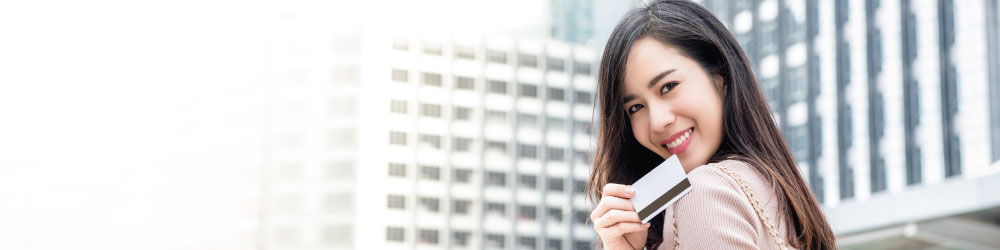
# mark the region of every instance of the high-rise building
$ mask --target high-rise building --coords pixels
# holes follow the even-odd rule
[[[699,0],[727,25],[752,60],[759,81],[788,144],[811,188],[823,204],[843,247],[876,248],[911,246],[950,246],[962,248],[997,248],[1000,243],[983,236],[999,236],[1000,198],[995,191],[1000,189],[1000,89],[997,0],[947,0],[925,1],[840,0],[822,1],[794,0]]]
[[[595,26],[594,22],[595,18],[595,5],[593,0],[549,0],[550,20],[550,36],[555,39],[578,44],[589,45],[593,42]]]
[[[484,35],[370,32],[348,31],[335,32],[332,47],[297,47],[297,43],[323,37],[290,33],[277,48],[291,48],[274,61],[277,78],[271,91],[268,142],[262,223],[262,249],[590,249],[596,235],[587,223],[590,205],[582,192],[589,174],[595,60],[596,54],[589,48],[556,40]],[[329,44],[321,42],[302,42],[306,44]]]

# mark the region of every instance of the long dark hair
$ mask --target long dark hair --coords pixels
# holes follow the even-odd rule
[[[715,162],[731,159],[747,162],[766,178],[774,183],[779,199],[783,200],[794,226],[790,228],[791,246],[801,249],[835,249],[835,237],[825,218],[819,205],[798,171],[795,162],[771,116],[768,105],[759,88],[748,59],[735,38],[709,11],[695,3],[681,0],[659,0],[628,12],[616,26],[607,43],[602,56],[598,79],[598,104],[600,108],[599,128],[593,169],[587,189],[592,204],[600,199],[603,186],[608,183],[630,184],[649,171],[663,159],[638,143],[631,131],[631,126],[623,105],[623,81],[627,58],[633,42],[641,37],[648,36],[678,49],[684,55],[699,63],[710,76],[722,76],[725,93],[723,103],[723,140],[718,150],[708,161]],[[663,213],[652,219],[646,245],[652,250],[662,242]]]

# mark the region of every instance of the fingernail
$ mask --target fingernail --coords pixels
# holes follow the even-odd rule
[[[645,223],[641,225],[644,227],[648,227],[652,225],[649,223]]]
[[[629,195],[634,195],[635,191],[633,188],[629,187],[628,186],[625,190],[625,192]]]

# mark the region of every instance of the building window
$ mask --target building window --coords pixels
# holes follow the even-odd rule
[[[400,227],[387,227],[386,230],[386,240],[390,242],[401,242],[405,241],[405,233],[404,228]]]
[[[329,110],[331,117],[343,117],[353,115],[357,113],[357,101],[355,97],[336,97],[330,100]]]
[[[467,215],[469,211],[469,208],[471,204],[471,201],[465,200],[453,200],[452,203],[452,213],[458,215]]]
[[[535,249],[536,247],[535,248],[536,241],[534,237],[523,236],[519,236],[521,237],[518,237],[518,243],[519,249]]]
[[[519,144],[518,147],[517,153],[518,157],[524,158],[533,159],[537,158],[537,148],[535,145],[525,144]]]
[[[389,163],[388,166],[388,172],[389,176],[398,177],[405,177],[406,175],[406,166],[405,164],[397,163]]]
[[[405,114],[407,113],[407,102],[402,100],[391,100],[391,106],[390,110],[392,113]]]
[[[422,165],[424,166],[420,166],[420,175],[422,179],[433,180],[440,180],[440,167],[427,165]]]
[[[537,179],[535,175],[525,174],[521,174],[519,175],[518,176],[518,182],[519,186],[524,188],[531,189],[535,189],[537,186]]]
[[[766,77],[761,79],[761,82],[763,86],[765,96],[768,102],[769,106],[772,110],[779,107],[777,105],[777,101],[781,96],[779,85],[779,79],[776,77]]]
[[[442,52],[442,48],[441,44],[437,43],[429,43],[429,42],[423,44],[423,53],[429,55],[441,56],[443,54]]]
[[[584,75],[590,75],[591,73],[591,64],[582,62],[577,62],[575,63],[574,64],[574,68],[575,74]]]
[[[523,84],[519,84],[519,95],[522,97],[526,97],[537,98],[537,91],[538,87],[535,85],[531,84],[527,84],[521,83]]]
[[[441,114],[442,106],[437,104],[432,104],[424,103],[420,105],[420,114],[421,116],[430,117],[440,118]]]
[[[588,215],[589,213],[587,211],[579,210],[574,209],[574,221],[579,224],[587,224],[589,217],[588,219]]]
[[[507,83],[506,81],[498,80],[488,80],[487,85],[488,83],[488,92],[491,93],[498,94],[502,94],[502,95],[507,93]]]
[[[392,46],[393,50],[402,51],[408,51],[409,49],[409,43],[407,40],[403,39],[394,39],[393,42]]]
[[[420,142],[421,144],[429,146],[435,149],[441,149],[442,147],[441,136],[436,135],[422,134],[420,136]]]
[[[475,82],[474,78],[468,77],[459,76],[455,77],[455,87],[456,89],[467,90],[474,90],[475,88]]]
[[[349,225],[327,225],[322,229],[323,243],[326,245],[336,245],[351,244],[353,237],[353,231]]]
[[[548,178],[547,185],[549,191],[562,192],[564,189],[564,183],[562,178]]]
[[[354,175],[354,162],[352,161],[339,160],[326,163],[327,178],[331,180],[348,180],[353,179]]]
[[[452,144],[453,151],[458,152],[469,152],[471,148],[472,140],[473,139],[469,138],[456,137],[454,138],[453,139],[453,146]]]
[[[528,54],[520,53],[518,55],[518,67],[537,68],[538,66],[538,60],[537,56]]]
[[[592,133],[591,123],[588,121],[575,121],[574,124],[574,128],[577,132],[582,133],[587,135],[591,135]]]
[[[454,169],[452,170],[453,174],[453,181],[456,183],[469,183],[471,180],[472,170],[468,169]]]
[[[547,66],[549,71],[562,72],[564,72],[564,64],[565,64],[563,59],[555,58],[548,58],[547,61],[548,65]]]
[[[517,123],[519,128],[530,128],[537,129],[538,127],[538,116],[533,114],[529,114],[519,113],[518,115],[518,119]]]
[[[342,128],[337,129],[332,129],[328,135],[329,147],[334,148],[344,148],[351,147],[356,144],[356,132],[352,129]]]
[[[574,98],[576,103],[579,104],[588,104],[588,105],[592,103],[592,101],[590,93],[585,91],[575,91]]]
[[[485,146],[485,150],[488,151],[492,151],[503,154],[507,154],[507,147],[505,142],[499,141],[493,141],[487,140]]]
[[[485,202],[484,214],[489,215],[491,214],[495,216],[500,216],[502,217],[506,215],[505,204],[501,203],[491,202]]]
[[[426,72],[422,74],[422,82],[424,85],[433,86],[441,86],[442,80],[442,78],[441,74],[435,73],[426,73]]]
[[[342,85],[346,85],[355,86],[359,84],[360,75],[360,71],[359,67],[355,65],[356,66],[338,66],[334,67],[331,71],[332,77],[331,85],[335,86]]]
[[[574,192],[579,193],[584,193],[586,189],[587,185],[585,181],[579,180],[575,180],[573,181],[574,187],[573,185],[574,191]]]
[[[353,197],[351,193],[328,193],[324,198],[324,207],[326,212],[333,213],[338,213],[349,212],[353,210],[354,201]]]
[[[280,226],[275,229],[274,235],[276,243],[283,246],[294,246],[298,244],[300,240],[300,231],[298,227],[292,226]]]
[[[463,107],[454,107],[453,114],[453,118],[454,120],[463,121],[467,121],[471,119],[471,112],[472,112],[471,108]]]
[[[547,218],[552,221],[559,223],[563,222],[562,221],[562,210],[561,208],[549,207],[547,213]]]
[[[485,184],[488,186],[495,186],[502,187],[506,186],[506,174],[501,172],[489,171],[487,171],[485,177]]]
[[[553,131],[560,131],[560,132],[565,130],[565,120],[561,118],[549,117],[548,120],[547,126],[548,130]]]
[[[484,246],[487,248],[497,249],[501,249],[505,248],[505,235],[501,234],[490,233],[486,233],[484,236]]]
[[[471,235],[471,233],[466,231],[453,231],[452,234],[452,244],[455,246],[461,247],[465,247],[469,245],[469,239]]]
[[[560,162],[564,160],[565,158],[564,154],[564,150],[562,148],[554,147],[548,147],[547,149],[546,156],[548,160],[553,161]]]
[[[392,81],[397,82],[408,82],[408,73],[406,70],[398,69],[392,69]]]
[[[798,161],[802,161],[809,158],[808,157],[807,139],[806,126],[789,126],[787,136],[788,145],[794,158]]]
[[[576,157],[576,159],[582,163],[586,164],[590,164],[590,161],[591,159],[589,155],[589,152],[585,151],[577,150],[575,151],[574,152],[574,157]]]
[[[425,197],[420,197],[419,199],[419,203],[422,208],[426,211],[431,212],[435,212],[435,213],[440,211],[439,206],[439,199],[437,198]]]
[[[503,51],[493,50],[487,50],[487,58],[488,62],[493,63],[502,64],[506,64],[507,62],[507,53]]]
[[[507,113],[503,111],[491,110],[487,110],[485,111],[486,123],[491,124],[497,124],[502,125],[507,123]]]
[[[402,132],[391,131],[389,134],[390,140],[390,144],[395,145],[406,145],[407,143],[406,137],[406,133]]]
[[[535,220],[536,218],[536,206],[523,205],[518,207],[518,219],[525,220]]]
[[[296,162],[287,162],[279,164],[278,168],[280,180],[287,181],[294,181],[299,180],[302,174],[303,165],[302,162],[294,161]],[[340,163],[335,166],[334,171],[327,171],[330,172],[337,172],[338,174],[344,172],[343,168],[352,168],[352,166],[345,163]],[[335,176],[339,178],[343,176]]]
[[[466,46],[455,46],[454,51],[455,49],[455,58],[469,60],[474,60],[475,58],[475,52],[474,48]]]
[[[426,229],[421,229],[418,231],[419,237],[419,242],[421,243],[434,245],[438,244],[439,238],[438,234],[438,230]]]
[[[776,42],[778,37],[777,26],[777,21],[766,21],[761,24],[760,42],[761,48],[761,53],[765,55],[775,53],[777,49],[777,44]]]
[[[404,209],[406,208],[405,203],[405,196],[399,195],[388,195],[387,202],[387,207],[391,209]]]
[[[546,244],[546,249],[552,250],[553,249],[562,249],[562,240],[560,239],[548,239]],[[583,249],[585,248],[580,248]]]
[[[548,99],[551,101],[564,101],[565,99],[564,94],[565,96],[564,90],[561,88],[557,88],[551,87],[547,89],[548,91]]]
[[[805,66],[801,66],[789,70],[789,78],[787,84],[789,88],[788,92],[790,101],[792,103],[805,100],[806,96],[808,80],[807,72],[807,68]]]

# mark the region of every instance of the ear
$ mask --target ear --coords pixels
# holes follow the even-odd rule
[[[725,97],[728,91],[728,85],[726,85],[723,77],[719,74],[712,74],[712,80],[716,89],[719,93],[723,100]]]

